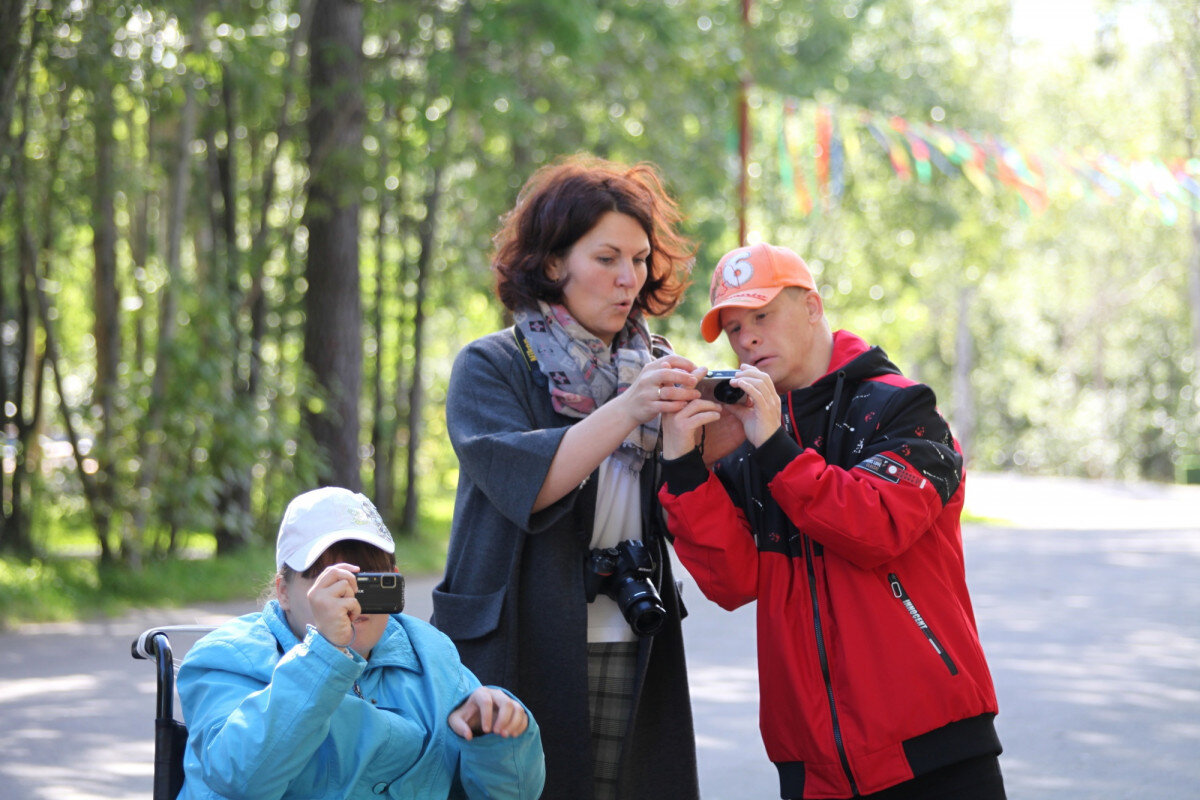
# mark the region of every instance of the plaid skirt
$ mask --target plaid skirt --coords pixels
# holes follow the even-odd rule
[[[638,642],[588,643],[588,680],[594,780],[594,800],[617,800],[621,751],[631,715],[638,650]]]

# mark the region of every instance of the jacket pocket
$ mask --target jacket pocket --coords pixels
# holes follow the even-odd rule
[[[958,669],[955,663],[920,613],[913,601],[909,596],[895,573],[889,573],[888,579],[892,594],[904,607],[916,626],[922,633],[946,666],[951,675],[958,675]]]
[[[481,595],[468,595],[446,592],[436,588],[432,592],[433,614],[433,624],[451,639],[456,641],[480,638],[496,630],[498,626],[507,588],[503,586],[495,592]]]

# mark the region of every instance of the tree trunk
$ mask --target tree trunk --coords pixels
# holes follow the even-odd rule
[[[43,363],[36,353],[37,339],[36,330],[37,248],[30,218],[27,165],[25,148],[29,127],[31,92],[24,91],[19,106],[21,115],[20,134],[13,144],[9,163],[11,179],[3,182],[6,188],[12,188],[14,200],[18,274],[16,282],[15,336],[12,342],[13,379],[11,385],[6,383],[3,416],[5,439],[12,442],[14,464],[5,493],[4,534],[0,539],[0,548],[28,556],[34,553],[29,511],[32,506],[31,486],[27,480],[41,408]],[[0,381],[8,381],[9,369],[0,370]],[[56,165],[59,148],[51,153],[51,163]],[[3,133],[7,142],[7,128]],[[2,362],[7,368],[9,360]]]
[[[393,463],[394,442],[397,417],[389,414],[392,405],[385,400],[387,386],[384,376],[385,354],[385,310],[387,263],[386,246],[388,237],[387,224],[391,214],[392,196],[386,189],[380,193],[377,209],[377,226],[375,234],[375,286],[372,322],[376,350],[374,358],[372,401],[373,500],[382,517],[386,520],[391,517],[394,502]],[[384,186],[390,163],[385,136],[380,136],[379,163],[380,185]],[[391,104],[387,103],[382,117],[385,122],[391,117]],[[396,358],[400,359],[400,343],[396,342]]]
[[[417,262],[417,290],[414,300],[412,349],[414,354],[409,389],[408,414],[408,445],[406,457],[405,498],[400,529],[409,534],[415,533],[419,517],[417,477],[417,460],[421,439],[421,418],[423,410],[423,368],[425,307],[436,235],[436,223],[441,195],[441,165],[434,168],[429,188],[424,201],[425,215],[419,226],[418,235],[420,249]]]
[[[137,177],[140,190],[134,203],[134,212],[131,216],[128,237],[134,276],[133,286],[138,298],[137,308],[132,315],[133,338],[131,364],[140,365],[145,364],[146,336],[145,310],[148,306],[148,298],[144,290],[143,281],[135,277],[145,271],[152,243],[151,228],[151,204],[156,195],[146,187],[148,180],[144,174]],[[127,116],[126,122],[129,132],[129,161],[131,165],[139,164],[133,132],[139,129],[132,108]],[[152,154],[154,145],[154,115],[146,114],[144,146],[147,154]]]
[[[196,135],[198,110],[195,80],[184,80],[185,97],[180,117],[167,211],[167,234],[165,264],[168,279],[160,290],[158,328],[148,413],[141,430],[140,465],[136,485],[132,529],[126,541],[131,550],[128,556],[135,567],[140,565],[140,547],[147,525],[152,495],[151,488],[157,480],[158,466],[162,448],[161,439],[167,381],[170,376],[170,353],[175,334],[177,309],[176,293],[181,279],[181,252],[187,200],[191,179],[192,143]],[[198,13],[185,50],[193,48],[198,40],[202,15]]]
[[[306,274],[304,358],[324,396],[324,407],[309,405],[305,419],[325,462],[321,475],[322,482],[357,490],[361,489],[358,406],[362,377],[361,321],[362,315],[358,259],[360,164],[364,115],[362,67],[363,13],[361,3],[350,0],[317,0],[310,35],[309,181],[304,216],[309,235]]]
[[[386,480],[394,497],[398,467],[397,453],[403,435],[406,446],[409,442],[407,407],[411,399],[408,392],[409,376],[406,372],[404,359],[399,355],[405,352],[406,321],[404,312],[405,304],[402,290],[398,295],[397,329],[395,375],[392,405],[395,424],[392,436],[387,443],[388,452]],[[401,243],[401,248],[395,285],[402,288],[408,284],[410,273],[410,261],[407,250],[403,245],[409,238],[412,228],[410,217],[398,215],[398,237]],[[396,522],[396,529],[402,530],[402,519],[396,517],[394,507],[389,515],[384,518],[390,522]],[[401,195],[397,200],[397,208],[406,206]],[[400,420],[404,420],[403,428]]]
[[[36,339],[34,303],[30,299],[36,283],[36,248],[29,226],[26,179],[23,154],[13,158],[12,179],[17,233],[18,293],[16,300],[16,334],[12,348],[16,365],[14,379],[7,396],[4,410],[5,438],[12,442],[14,467],[7,475],[10,482],[7,488],[4,538],[0,540],[0,548],[23,555],[32,555],[33,549],[28,510],[30,502],[26,480],[28,452],[33,443],[34,417],[31,411],[40,398],[40,388],[30,391],[28,385],[32,375],[35,387],[41,387],[36,378],[36,360],[34,350]],[[3,370],[5,381],[9,371]]]
[[[214,233],[216,259],[220,262],[213,271],[229,315],[228,326],[230,341],[221,388],[225,409],[233,415],[234,423],[217,427],[213,449],[214,469],[222,482],[217,491],[214,533],[217,552],[223,554],[236,551],[246,544],[253,532],[253,523],[250,510],[250,465],[243,463],[234,440],[240,435],[238,422],[248,416],[241,413],[253,403],[253,396],[246,391],[247,376],[242,372],[241,363],[245,345],[241,322],[241,258],[237,229],[237,190],[238,178],[236,121],[237,111],[230,71],[226,65],[222,71],[221,96],[226,144],[223,150],[212,143],[210,147]]]
[[[12,444],[13,470],[0,469],[0,550],[30,555],[33,548],[25,505],[24,458],[23,448],[29,439],[22,418],[27,358],[31,352],[25,343],[33,341],[33,320],[27,300],[29,285],[25,279],[30,256],[22,251],[26,249],[25,231],[26,217],[23,210],[18,209],[16,260],[19,278],[15,283],[17,292],[16,338],[10,342],[0,336],[0,365],[19,364],[14,376],[6,369],[0,371],[0,433],[6,446]],[[35,21],[30,27],[28,46],[22,38],[26,15],[33,7],[27,0],[0,0],[0,212],[4,210],[9,191],[22,191],[24,186],[23,147],[28,123],[22,123],[20,141],[12,140],[12,115],[18,107],[27,110],[28,98],[18,105],[16,97],[26,58],[38,45],[41,27]],[[0,312],[3,324],[9,324],[10,302],[0,279]],[[5,249],[0,246],[0,277],[4,274]]]
[[[114,112],[112,84],[98,69],[92,109],[94,140],[94,165],[92,219],[94,266],[94,317],[93,332],[96,350],[96,374],[93,395],[93,407],[97,418],[94,458],[100,466],[112,463],[111,444],[116,426],[115,405],[118,389],[117,375],[121,354],[116,248],[117,234],[114,203],[115,187],[114,165],[116,145],[113,133]],[[115,482],[104,467],[96,470],[96,506],[93,510],[97,537],[104,541],[109,538],[114,496]]]
[[[17,153],[10,149],[11,144],[10,133],[11,114],[16,107],[15,97],[24,56],[33,49],[40,26],[34,25],[30,47],[26,50],[21,37],[26,9],[33,5],[25,0],[0,0],[0,169],[11,164]],[[4,206],[4,202],[10,187],[10,180],[0,180],[0,211]]]

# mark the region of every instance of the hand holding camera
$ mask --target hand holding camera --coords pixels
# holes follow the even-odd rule
[[[355,612],[355,597],[356,575],[359,571],[358,565],[339,563],[326,567],[313,581],[306,591],[306,598],[312,619],[312,624],[322,636],[339,647],[348,647],[354,640],[353,616]]]
[[[738,387],[745,393],[745,400],[729,406],[730,411],[741,422],[745,436],[755,447],[761,446],[782,425],[781,402],[771,377],[766,372],[744,363],[737,372]]]
[[[707,466],[732,452],[748,438],[757,448],[781,425],[780,401],[770,377],[760,370],[749,365],[742,365],[741,369],[708,371],[696,386],[702,396],[674,414],[664,414],[663,423],[664,438],[663,455],[667,459],[678,458],[699,446]]]

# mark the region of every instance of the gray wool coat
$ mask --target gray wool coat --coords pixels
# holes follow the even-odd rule
[[[449,436],[461,466],[445,577],[433,592],[433,623],[455,641],[463,661],[484,684],[500,685],[514,692],[531,710],[541,727],[547,770],[544,800],[584,800],[593,796],[587,677],[586,631],[587,609],[582,568],[590,544],[595,498],[595,476],[552,506],[532,515],[531,509],[564,433],[574,420],[555,413],[540,373],[524,359],[510,327],[470,343],[455,358],[447,394],[446,414]],[[643,469],[643,535],[660,568],[656,583],[669,617],[660,633],[640,639],[638,678],[632,724],[622,753],[621,800],[686,800],[699,797],[694,735],[681,629],[683,609],[656,509],[654,461]]]

